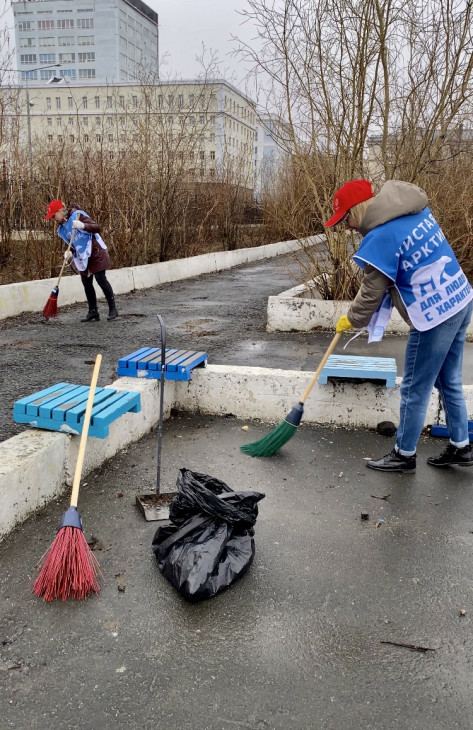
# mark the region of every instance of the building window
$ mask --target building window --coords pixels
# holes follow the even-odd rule
[[[39,46],[44,48],[45,47],[54,47],[55,43],[55,38],[53,37],[47,36],[49,37],[40,37],[39,40]],[[21,46],[21,41],[20,44]]]
[[[95,96],[95,108],[98,109],[100,108],[100,98],[99,96]]]
[[[183,94],[179,94],[178,97],[178,106],[179,108],[183,107],[184,103],[184,98]]]
[[[195,101],[195,96],[194,94],[190,94],[189,97],[189,106],[192,107],[194,105]]]
[[[113,117],[107,117],[107,120],[108,126],[112,126],[114,122],[114,121]]]
[[[56,122],[56,123],[58,127],[62,126],[62,119],[61,117],[57,117]]]
[[[33,64],[37,62],[37,58],[36,54],[21,54],[20,59],[22,64]]]
[[[58,46],[63,47],[68,47],[74,45],[74,36],[59,36],[58,39]]]
[[[210,152],[210,158],[211,160],[215,160],[215,151],[213,150],[211,151]]]
[[[34,21],[20,21],[18,25],[18,30],[21,31],[30,31],[34,30]]]
[[[89,142],[89,135],[85,135],[83,136],[84,142]]]
[[[203,116],[199,116],[199,122],[202,126],[205,122],[205,117]]]
[[[96,75],[95,69],[79,69],[79,79],[90,79],[95,78],[95,73]]]
[[[59,53],[59,61],[62,63],[75,63],[75,53]]]
[[[85,18],[81,19],[77,19],[77,28],[80,29],[93,29],[94,27],[94,19],[92,18]]]
[[[52,118],[49,117],[48,116],[47,121],[48,126],[52,126]]]
[[[57,28],[60,30],[73,29],[74,27],[74,20],[72,19],[62,19],[57,21]]]
[[[112,108],[113,104],[113,101],[111,96],[107,96],[107,107],[108,109]]]
[[[174,105],[174,97],[173,95],[169,95],[168,98],[168,104],[169,108],[172,108]]]
[[[33,38],[20,38],[20,47],[23,48],[30,48],[35,46],[35,39]]]
[[[199,158],[202,160],[206,159],[205,158],[205,153],[204,151],[200,151],[199,154]]]
[[[101,142],[101,135],[97,134],[96,136],[96,140],[97,142]]]
[[[210,142],[215,142],[215,133],[211,133],[210,136]]]
[[[99,117],[95,117],[95,122],[96,126],[100,126],[101,124],[101,118]]]
[[[76,77],[76,70],[74,69],[70,69],[64,70],[62,68],[59,72],[59,76],[61,77],[65,77],[75,79]]]
[[[195,123],[195,117],[190,115],[189,120],[190,125],[194,125]]]
[[[40,53],[39,56],[39,62],[44,64],[51,63],[55,63],[56,59],[56,54],[54,53]]]
[[[215,169],[213,168],[211,168],[209,172],[210,172],[210,177],[215,177]]]
[[[108,136],[108,140],[109,142],[113,142],[113,134],[109,134]]]
[[[85,116],[83,117],[82,118],[82,122],[83,126],[88,127],[88,118],[89,117]]]
[[[95,52],[84,52],[78,54],[78,62],[80,63],[95,62]]]
[[[119,103],[122,108],[124,108],[125,104],[125,97],[123,96],[119,96]]]
[[[82,97],[82,105],[83,109],[87,109],[88,107],[88,98],[85,96],[86,97]]]
[[[48,136],[48,141],[51,142],[53,141],[53,136],[54,135],[50,134]]]
[[[54,28],[54,20],[41,20],[39,21],[38,22],[38,31],[42,31],[55,29]]]
[[[70,135],[69,138],[70,142],[74,143],[75,139],[74,135]]]
[[[51,97],[46,97],[46,107],[47,109],[51,109],[52,108]]]
[[[158,108],[161,109],[163,108],[163,97],[162,95],[158,95]]]
[[[42,70],[44,69],[40,70],[40,78],[43,80],[48,80],[54,76],[55,76],[55,72],[52,70]]]
[[[201,178],[204,177],[205,172],[204,168],[200,168],[200,176]]]
[[[87,46],[94,45],[94,36],[78,36],[77,38],[77,42],[79,46]]]
[[[72,126],[74,125],[74,117],[70,116],[68,122],[69,125]]]
[[[73,99],[72,97],[68,97],[68,108],[71,109],[73,108]]]
[[[61,97],[56,97],[56,109],[61,109]]]
[[[138,98],[137,96],[133,96],[132,99],[133,108],[137,108],[138,106]]]

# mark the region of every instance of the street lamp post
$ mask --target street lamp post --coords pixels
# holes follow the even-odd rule
[[[32,146],[31,123],[30,102],[28,82],[28,74],[33,72],[51,68],[55,67],[59,67],[62,65],[59,63],[49,65],[35,68],[29,70],[25,72],[25,94],[26,98],[27,118],[28,151],[29,163],[29,169],[31,174],[33,167]]]

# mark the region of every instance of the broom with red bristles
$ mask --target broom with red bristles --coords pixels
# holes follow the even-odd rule
[[[59,285],[67,262],[65,257],[58,279],[56,286],[54,287],[48,300],[42,311],[42,314],[45,319],[55,318],[57,316],[58,306]],[[73,228],[70,240],[67,248],[65,254],[71,250],[76,230],[77,229]],[[80,213],[78,213],[77,218],[79,217]]]
[[[91,414],[102,356],[98,353],[95,363],[84,418],[69,507],[62,517],[55,540],[39,562],[40,571],[33,587],[33,593],[48,602],[60,598],[64,601],[68,599],[84,599],[93,594],[98,594],[100,589],[98,579],[100,575],[100,567],[84,536],[81,517],[77,510],[79,487]]]

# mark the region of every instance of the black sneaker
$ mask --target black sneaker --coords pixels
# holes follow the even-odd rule
[[[470,443],[464,447],[459,448],[450,443],[438,457],[430,457],[427,459],[427,463],[433,466],[440,467],[447,467],[452,465],[465,466],[473,466],[473,449]]]
[[[403,456],[394,448],[389,454],[378,460],[372,460],[367,462],[367,467],[373,469],[388,472],[402,472],[414,473],[416,469],[416,455],[410,456]]]

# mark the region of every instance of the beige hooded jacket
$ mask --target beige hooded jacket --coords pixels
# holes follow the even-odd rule
[[[416,214],[423,210],[428,204],[427,194],[414,184],[392,180],[386,182],[367,209],[360,226],[360,231],[363,236],[373,229],[389,221],[402,216]],[[407,323],[412,326],[405,307],[399,294],[391,279],[369,264],[365,265],[362,284],[347,313],[348,319],[355,329],[359,329],[367,326],[373,314],[380,304],[385,292],[389,291],[393,304]]]

